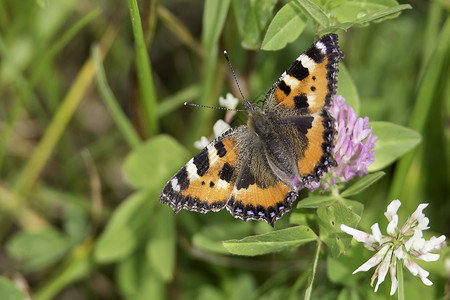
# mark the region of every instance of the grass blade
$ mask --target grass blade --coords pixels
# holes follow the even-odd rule
[[[149,131],[149,135],[151,136],[155,135],[158,131],[157,106],[157,98],[153,80],[150,61],[144,38],[141,20],[138,7],[136,0],[129,0],[128,2],[134,38],[136,43],[136,65],[141,102],[143,106],[145,117]]]

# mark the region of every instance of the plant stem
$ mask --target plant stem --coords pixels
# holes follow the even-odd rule
[[[318,240],[317,244],[315,256],[314,261],[312,267],[311,273],[308,286],[305,293],[305,300],[309,300],[311,298],[311,294],[315,276],[316,274],[319,258],[319,256],[321,248],[322,243],[319,241]]]
[[[398,283],[398,300],[403,300],[405,299],[404,294],[404,284],[403,267],[403,263],[400,259],[397,264]]]

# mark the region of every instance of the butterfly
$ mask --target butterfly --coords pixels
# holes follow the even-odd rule
[[[225,208],[235,217],[244,220],[263,220],[271,225],[290,209],[300,190],[307,183],[320,180],[330,167],[337,165],[332,154],[335,133],[334,120],[326,108],[331,105],[336,92],[338,64],[343,55],[340,51],[337,34],[328,34],[323,36],[298,57],[273,85],[265,97],[262,108],[253,103],[243,100],[248,117],[247,124],[234,127],[228,130],[203,149],[183,166],[165,185],[160,195],[160,201],[170,206],[176,213],[183,209],[203,213],[210,211],[219,211]]]

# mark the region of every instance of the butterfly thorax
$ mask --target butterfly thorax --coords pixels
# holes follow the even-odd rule
[[[258,108],[258,109],[249,112],[247,125],[250,133],[254,135],[255,144],[259,145],[260,150],[264,155],[271,170],[279,179],[293,188],[298,188],[297,183],[300,179],[299,171],[296,162],[297,158],[296,153],[289,141],[287,137],[283,135],[282,131],[276,130],[280,125],[276,123],[276,119],[271,117],[270,114]]]
[[[272,132],[272,123],[268,117],[265,112],[258,108],[257,110],[249,111],[247,125],[250,131],[251,131],[259,137],[262,138],[267,138]]]

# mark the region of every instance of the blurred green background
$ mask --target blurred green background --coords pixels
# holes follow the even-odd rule
[[[308,274],[304,271],[311,262],[314,248],[306,246],[293,251],[256,257],[230,256],[221,241],[271,231],[271,227],[261,222],[245,222],[235,219],[227,212],[201,214],[182,212],[175,216],[170,208],[157,202],[162,185],[196,152],[192,144],[202,135],[211,136],[214,121],[223,117],[224,111],[183,107],[184,101],[217,106],[219,97],[228,92],[239,95],[222,51],[227,50],[246,99],[259,102],[284,69],[321,34],[333,31],[338,33],[346,67],[357,91],[359,115],[374,121],[387,121],[408,127],[422,134],[421,145],[384,170],[387,175],[356,198],[365,205],[361,227],[366,229],[381,218],[386,205],[393,199],[401,199],[404,219],[423,201],[431,204],[426,210],[433,232],[449,235],[450,187],[450,22],[448,1],[410,1],[411,10],[390,0],[356,1],[297,1],[318,4],[324,17],[300,9],[296,19],[279,19],[286,29],[271,41],[270,25],[275,15],[291,1],[223,1],[171,0],[147,1],[1,0],[0,8],[0,295],[21,299],[28,294],[34,299],[295,299],[303,296]],[[345,283],[326,273],[331,261],[323,260],[319,266],[313,298],[330,299],[348,299],[344,287],[351,288],[353,298],[374,299],[366,277],[359,277],[369,289],[359,288],[356,278]],[[432,292],[415,287],[417,278],[407,278],[415,297],[432,293],[433,297],[449,299],[449,286],[441,269],[437,268]],[[289,216],[276,223],[275,229],[289,228]],[[245,123],[245,114],[239,114],[231,125]],[[362,259],[353,263],[350,272],[362,263]],[[305,218],[313,217],[315,211],[305,212]]]

